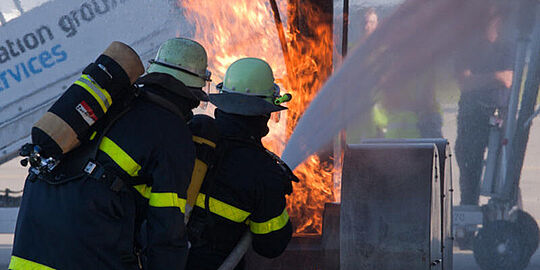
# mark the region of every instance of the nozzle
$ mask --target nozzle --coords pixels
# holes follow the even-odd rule
[[[26,167],[27,166],[29,162],[27,158],[23,159],[20,161],[20,164],[24,167]]]
[[[19,155],[24,157],[29,156],[31,155],[34,148],[34,145],[32,144],[26,143],[28,144],[23,145],[19,151]]]
[[[275,99],[274,103],[275,105],[279,105],[283,103],[288,102],[291,100],[292,100],[292,95],[288,93],[287,93],[282,96]]]

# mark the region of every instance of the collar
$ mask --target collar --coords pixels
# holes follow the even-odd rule
[[[136,82],[136,84],[154,85],[158,85],[163,88],[176,95],[181,96],[185,98],[194,100],[199,101],[208,101],[208,96],[201,89],[197,88],[188,87],[182,82],[171,75],[165,73],[153,72],[145,75],[139,78]]]
[[[269,133],[269,129],[267,125],[269,118],[268,116],[247,116],[235,114],[227,113],[216,108],[215,113],[214,113],[217,125],[221,135],[225,137],[232,137],[249,139],[261,144],[261,139]]]

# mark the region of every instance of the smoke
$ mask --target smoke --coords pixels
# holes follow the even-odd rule
[[[435,65],[449,58],[455,50],[466,45],[469,40],[483,34],[488,24],[490,17],[489,7],[491,0],[407,0],[393,14],[383,21],[377,30],[350,53],[339,70],[329,79],[300,120],[285,149],[282,157],[293,169],[306,158],[326,145],[343,129],[352,121],[369,112],[379,91],[396,91],[411,78],[428,70]]]

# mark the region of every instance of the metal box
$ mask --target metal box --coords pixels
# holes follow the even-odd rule
[[[442,227],[441,232],[443,260],[442,265],[443,270],[453,270],[453,245],[454,239],[453,234],[454,230],[453,226],[454,222],[453,203],[453,192],[452,167],[452,155],[451,148],[447,139],[441,138],[419,138],[417,139],[368,139],[361,142],[364,143],[370,144],[407,143],[433,143],[437,147],[439,162],[440,181],[441,191],[441,221]]]
[[[440,164],[438,151],[433,143],[379,143],[349,146],[345,153],[342,182],[342,198],[340,216],[340,269],[372,269],[377,270],[442,269],[441,185],[439,168]]]

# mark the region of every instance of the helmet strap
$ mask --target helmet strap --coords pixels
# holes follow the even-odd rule
[[[210,76],[211,78],[211,72],[207,70],[206,69],[206,73],[204,76],[196,73],[196,72],[193,71],[183,67],[167,63],[153,59],[152,59],[148,61],[151,64],[155,64],[163,66],[169,68],[184,72],[189,74],[200,78],[206,81],[211,81]]]

